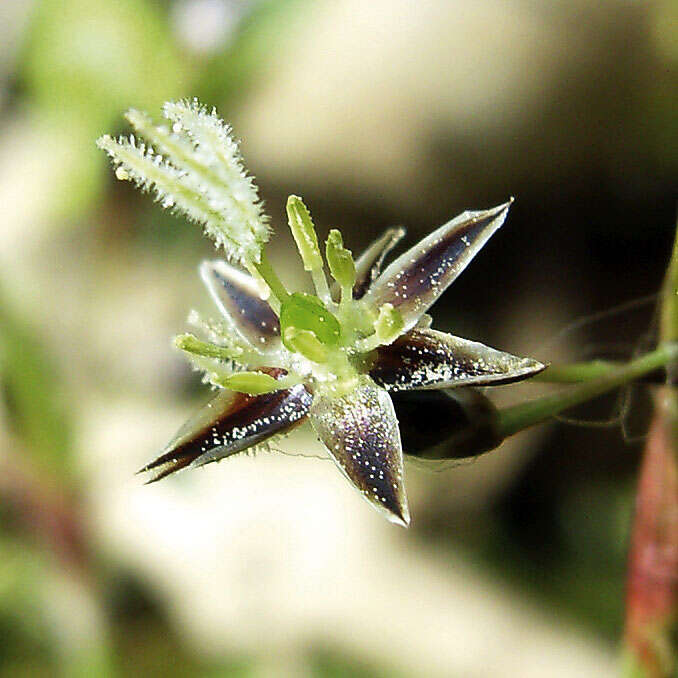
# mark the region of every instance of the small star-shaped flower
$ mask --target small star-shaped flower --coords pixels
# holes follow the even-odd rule
[[[158,458],[141,470],[151,473],[151,483],[185,467],[202,466],[254,447],[308,419],[340,470],[368,502],[393,522],[407,526],[410,520],[404,480],[401,438],[390,392],[495,385],[524,379],[542,371],[546,365],[529,358],[522,358],[430,328],[428,310],[505,220],[510,202],[485,211],[463,213],[422,240],[382,271],[383,260],[405,232],[392,228],[370,246],[356,262],[350,298],[322,303],[316,296],[292,294],[277,312],[262,298],[260,281],[223,261],[205,261],[200,268],[201,276],[223,316],[223,327],[213,322],[204,327],[216,346],[241,346],[243,359],[233,358],[246,373],[234,371],[213,399],[184,425]],[[217,368],[218,358],[207,368],[202,357],[197,365],[204,369]],[[190,341],[182,341],[181,347],[191,351]],[[258,377],[266,378],[260,388]],[[255,394],[262,387],[267,392]]]
[[[431,318],[425,314],[505,220],[510,202],[489,210],[463,213],[432,233],[381,271],[385,258],[405,232],[391,228],[355,262],[337,230],[330,231],[323,260],[311,216],[300,198],[291,195],[287,204],[288,220],[306,271],[311,274],[317,295],[289,293],[265,256],[271,230],[254,182],[244,169],[236,141],[217,113],[194,101],[169,102],[163,107],[164,124],[157,125],[145,114],[131,109],[126,117],[137,133],[116,139],[104,134],[97,142],[116,165],[116,177],[153,193],[162,205],[199,223],[240,269],[224,261],[207,261],[201,265],[201,276],[221,313],[222,319],[203,321],[195,314],[190,317],[210,341],[190,335],[178,336],[176,342],[219,391],[211,401],[185,424],[157,459],[143,468],[153,482],[183,468],[202,466],[265,443],[307,419],[342,472],[370,503],[394,523],[410,524],[403,472],[403,452],[396,411],[390,393],[500,384],[530,377],[545,368],[543,364],[431,329]],[[478,397],[470,405],[477,411],[488,408]],[[324,271],[326,262],[335,283],[331,290]],[[407,400],[403,409],[409,419],[416,418]]]

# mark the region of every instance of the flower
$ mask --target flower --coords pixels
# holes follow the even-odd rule
[[[392,393],[502,384],[527,378],[545,369],[545,365],[432,329],[428,310],[503,223],[511,202],[487,210],[465,212],[439,228],[382,270],[386,256],[404,235],[403,229],[389,229],[354,262],[337,229],[329,232],[323,260],[311,215],[300,198],[291,195],[287,204],[288,220],[304,266],[313,279],[317,295],[288,292],[266,258],[267,227],[252,180],[244,174],[234,142],[218,118],[195,103],[166,104],[164,113],[173,124],[172,131],[154,126],[142,114],[127,115],[133,125],[167,155],[159,160],[147,147],[105,137],[98,143],[113,157],[119,179],[133,178],[144,188],[153,187],[163,203],[172,195],[172,204],[205,225],[206,229],[246,271],[221,260],[203,262],[199,272],[222,317],[204,320],[194,312],[189,318],[208,341],[187,333],[174,340],[218,391],[214,397],[184,424],[159,457],[143,468],[153,482],[186,467],[198,467],[265,444],[307,420],[349,482],[390,521],[407,527],[410,519],[403,473],[403,448]],[[335,283],[330,289],[325,272],[325,260]]]
[[[382,260],[402,235],[402,231],[389,230],[357,260],[350,296],[324,303],[317,297],[290,295],[278,315],[262,297],[256,279],[222,261],[203,261],[200,274],[225,320],[221,335],[212,321],[203,327],[214,343],[234,349],[234,333],[248,358],[221,356],[239,363],[244,370],[223,375],[219,363],[207,364],[202,344],[189,335],[179,338],[178,346],[198,354],[198,366],[210,373],[210,380],[251,393],[223,389],[179,431],[160,457],[142,469],[152,474],[152,482],[187,466],[195,467],[219,460],[258,445],[308,419],[340,470],[368,501],[394,522],[407,526],[409,515],[403,475],[403,455],[397,417],[389,392],[501,384],[527,378],[545,368],[537,360],[517,357],[474,342],[430,329],[426,312],[504,220],[509,203],[490,210],[464,213],[423,240],[381,272]],[[380,331],[385,307],[402,319],[394,332]],[[299,340],[306,335],[308,346]]]

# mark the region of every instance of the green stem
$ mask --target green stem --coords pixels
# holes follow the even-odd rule
[[[528,427],[542,422],[574,406],[585,402],[645,375],[678,359],[678,343],[662,344],[657,349],[595,379],[578,384],[568,389],[511,407],[500,410],[498,429],[502,437],[510,436]]]
[[[349,306],[353,302],[353,297],[352,293],[353,287],[352,285],[340,285],[340,307],[344,313],[346,312]]]
[[[611,373],[623,366],[624,363],[603,360],[599,360],[577,363],[572,363],[561,365],[550,365],[545,371],[534,376],[532,380],[546,383],[576,383],[593,380]]]
[[[678,232],[674,244],[672,256],[668,269],[664,285],[662,301],[660,335],[663,341],[678,341]]]
[[[323,268],[316,268],[311,270],[312,280],[318,296],[323,302],[327,308],[330,308],[332,304],[331,295],[325,274]]]

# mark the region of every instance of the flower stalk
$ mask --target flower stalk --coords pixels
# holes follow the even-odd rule
[[[668,343],[622,366],[610,369],[606,366],[601,370],[600,364],[594,363],[588,371],[585,364],[580,364],[575,367],[572,376],[578,375],[586,380],[568,389],[500,410],[499,430],[505,438],[522,430],[552,418],[572,407],[589,401],[605,393],[636,380],[660,368],[668,366],[678,359],[678,343]],[[593,374],[597,378],[590,378]]]

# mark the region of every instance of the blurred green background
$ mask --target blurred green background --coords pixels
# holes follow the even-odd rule
[[[196,274],[198,262],[214,253],[197,228],[171,216],[115,177],[93,142],[102,133],[126,132],[122,113],[132,106],[156,114],[166,99],[197,96],[231,122],[278,231],[272,257],[291,283],[299,273],[283,215],[287,193],[303,195],[322,234],[337,226],[356,253],[387,226],[406,225],[409,243],[465,209],[489,207],[516,196],[508,222],[434,309],[438,328],[549,361],[632,353],[652,325],[650,304],[558,336],[558,329],[583,316],[658,291],[675,224],[678,155],[678,4],[674,1],[455,1],[357,0],[1,0],[0,16],[0,674],[10,676],[604,676],[617,674],[627,540],[640,446],[648,395],[636,388],[625,407],[626,442],[619,426],[587,428],[555,423],[518,436],[493,453],[450,469],[407,467],[413,525],[407,532],[391,526],[364,504],[328,461],[301,458],[320,451],[310,432],[300,430],[281,444],[287,454],[245,456],[145,488],[133,473],[159,450],[206,393],[170,344],[191,307],[210,308]],[[614,397],[575,413],[579,418],[606,418],[616,407]],[[494,390],[501,402],[530,395],[529,386]]]

